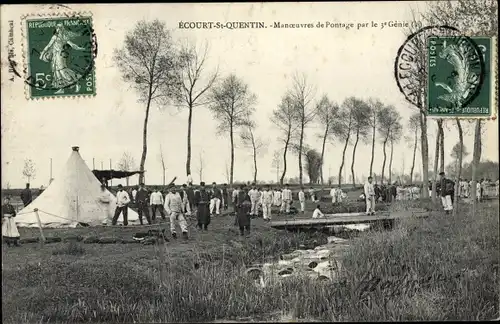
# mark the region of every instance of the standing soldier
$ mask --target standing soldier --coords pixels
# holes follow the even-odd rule
[[[374,215],[375,213],[375,189],[372,183],[372,179],[374,179],[370,176],[369,175],[367,183],[365,183],[364,188],[364,192],[366,204],[366,215]]]
[[[207,230],[210,223],[210,213],[209,209],[210,195],[207,191],[205,187],[205,182],[201,182],[199,190],[195,192],[195,200],[194,204],[197,209],[197,215],[198,227],[201,231],[201,229]]]
[[[217,187],[216,182],[213,182],[212,185],[211,195],[210,206],[210,214],[214,216],[214,208],[215,210],[215,214],[218,215],[220,214],[220,207],[222,198],[222,194],[221,190]]]
[[[236,223],[239,228],[241,237],[245,234],[245,230],[249,235],[250,231],[251,218],[249,214],[250,209],[253,205],[250,200],[250,198],[245,189],[245,185],[241,185],[240,189],[237,194],[235,202],[235,207],[237,211],[236,214]]]
[[[10,247],[11,245],[20,246],[19,242],[20,238],[20,235],[14,219],[15,215],[16,217],[16,212],[14,208],[10,203],[10,198],[6,197],[2,206],[2,236],[6,244]]]
[[[281,199],[281,191],[278,186],[274,189],[273,198],[273,202],[274,206],[280,207],[280,209],[282,204]]]
[[[194,208],[194,202],[195,192],[193,186],[191,182],[188,182],[188,185],[186,189],[185,189],[187,196],[188,202],[190,206],[190,210],[193,210]]]
[[[452,198],[454,191],[453,185],[454,185],[452,181],[446,178],[444,172],[440,172],[439,174],[440,178],[440,194],[442,202],[443,207],[447,215],[452,209],[453,211],[453,202]]]
[[[228,210],[229,200],[229,195],[228,188],[227,184],[223,184],[222,193],[222,205],[224,210],[226,211]]]
[[[248,193],[248,194],[250,198],[251,206],[250,215],[251,217],[255,217],[258,216],[258,212],[259,194],[255,185],[254,184],[252,188]]]
[[[143,214],[144,214],[149,225],[151,225],[151,219],[149,213],[149,201],[150,203],[149,195],[148,191],[145,188],[143,183],[139,183],[139,189],[136,194],[136,199],[137,211],[139,218],[140,224],[143,225]]]
[[[109,225],[112,218],[110,207],[110,202],[111,204],[112,198],[110,192],[107,190],[105,185],[101,183],[101,189],[99,197],[99,201],[104,204],[105,220],[105,224]]]
[[[157,187],[151,194],[150,197],[150,203],[152,210],[152,216],[151,218],[153,222],[156,220],[156,211],[159,210],[161,217],[165,220],[166,219],[164,210],[163,206],[164,204],[164,200],[163,195]]]
[[[290,214],[290,209],[292,201],[292,193],[290,189],[288,184],[285,184],[285,187],[282,192],[282,207],[283,211],[287,214]]]
[[[263,219],[269,222],[272,216],[271,214],[271,210],[273,199],[273,193],[269,185],[267,185],[265,191],[264,190],[261,197],[261,201],[263,213]]]
[[[309,190],[309,195],[312,202],[316,202],[317,200],[314,188],[311,186]]]
[[[189,206],[188,201],[186,195],[181,196],[177,189],[173,188],[170,195],[168,200],[166,201],[165,208],[167,212],[170,216],[170,227],[171,235],[175,238],[177,238],[176,229],[177,222],[180,227],[182,232],[182,236],[186,239],[188,238],[188,228],[187,223],[184,216],[184,210],[186,206]]]
[[[306,198],[305,197],[304,189],[305,188],[301,187],[299,192],[298,193],[298,201],[299,199],[301,213],[304,214],[305,212],[305,202]]]
[[[120,183],[117,187],[118,189],[117,196],[117,203],[114,215],[112,221],[112,225],[116,225],[119,217],[122,212],[123,214],[123,225],[126,226],[128,225],[128,205],[130,202],[130,198],[128,194],[124,189],[123,191],[123,187]]]
[[[32,202],[32,194],[29,183],[27,183],[25,189],[22,191],[20,196],[24,206],[26,206]]]
[[[139,191],[135,188],[137,187],[133,187],[132,191],[131,192],[131,196],[132,204],[136,204],[137,191]]]

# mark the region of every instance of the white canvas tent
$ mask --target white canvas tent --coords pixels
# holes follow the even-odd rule
[[[19,227],[38,227],[38,221],[34,210],[38,208],[38,214],[40,218],[42,226],[48,228],[75,227],[82,224],[93,226],[100,225],[110,221],[116,206],[116,197],[110,194],[113,199],[109,204],[102,203],[99,199],[101,195],[101,184],[87,166],[79,153],[79,147],[73,147],[71,155],[61,172],[49,186],[30,204],[22,209],[15,218],[16,222]],[[130,225],[138,222],[138,214],[129,208],[128,211],[128,219]],[[122,214],[118,221],[122,223]]]

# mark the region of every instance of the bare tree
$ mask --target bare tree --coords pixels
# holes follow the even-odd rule
[[[208,43],[199,51],[194,44],[184,43],[180,54],[183,65],[181,72],[182,83],[181,92],[178,96],[179,104],[188,109],[187,151],[186,166],[186,171],[187,175],[191,175],[191,141],[192,131],[193,109],[196,107],[208,104],[208,97],[209,91],[215,83],[218,76],[218,68],[213,72],[209,74],[204,79],[206,60],[207,60],[209,48]]]
[[[302,158],[305,151],[304,148],[305,130],[314,119],[316,111],[311,105],[313,99],[315,94],[315,88],[308,83],[307,77],[303,74],[294,73],[293,82],[290,92],[290,96],[292,99],[294,111],[293,115],[297,123],[300,130],[298,141],[298,150],[299,174],[299,184],[303,185],[303,171]]]
[[[437,200],[436,192],[437,188],[438,166],[439,164],[440,148],[440,139],[443,134],[441,133],[441,129],[438,124],[437,134],[436,137],[435,146],[435,150],[434,163],[433,174],[432,193],[432,198],[433,202],[436,202]]]
[[[338,120],[340,126],[338,135],[339,139],[344,140],[344,146],[342,154],[342,161],[339,169],[338,182],[339,187],[341,187],[343,177],[342,176],[342,171],[344,167],[346,151],[351,139],[352,132],[354,123],[353,109],[351,109],[354,97],[353,99],[352,97],[345,100],[342,105],[340,111]]]
[[[445,120],[441,119],[439,121],[438,119],[438,124],[440,135],[441,133],[440,141],[439,146],[440,144],[440,172],[444,172],[445,170],[445,163],[444,144],[444,126],[443,128],[444,121]]]
[[[225,174],[226,182],[229,183],[230,181],[230,172],[229,165],[226,160],[225,165]]]
[[[165,23],[158,20],[149,22],[143,21],[138,22],[134,28],[126,34],[123,48],[115,49],[113,58],[117,65],[124,81],[130,83],[139,95],[139,101],[146,104],[143,132],[143,150],[140,163],[140,171],[144,171],[147,152],[147,128],[151,105],[155,103],[161,106],[166,106],[180,91],[180,69],[182,65],[173,43],[170,33],[166,28]],[[144,182],[144,172],[139,174],[139,181]]]
[[[294,112],[293,101],[289,94],[285,94],[287,95],[283,96],[281,102],[272,114],[271,120],[281,133],[280,140],[284,144],[283,151],[283,170],[282,175],[280,179],[280,184],[283,185],[287,170],[287,154],[292,143],[296,137],[298,126],[295,120],[294,116]]]
[[[402,134],[402,126],[400,122],[399,121],[395,123],[393,127],[391,127],[389,138],[390,143],[391,147],[390,153],[389,164],[389,183],[392,183],[392,164],[393,160],[394,144],[398,142],[401,138]]]
[[[351,166],[351,173],[353,181],[353,186],[356,187],[356,179],[354,170],[356,151],[360,138],[364,143],[366,140],[369,132],[371,109],[369,105],[362,100],[354,97],[350,103],[352,105],[349,109],[353,109],[353,136],[355,136],[355,140],[353,148]]]
[[[383,104],[380,100],[376,99],[370,98],[368,102],[369,108],[370,106],[370,111],[369,126],[371,127],[372,135],[371,159],[370,164],[370,168],[369,175],[371,176],[373,173],[373,167],[375,152],[376,138],[376,134],[378,119],[379,111],[383,108]]]
[[[281,154],[279,150],[276,150],[273,154],[272,167],[275,168],[276,172],[276,182],[279,183],[279,176],[281,164]]]
[[[339,133],[338,125],[339,123],[337,121],[340,108],[339,106],[331,101],[325,93],[318,103],[316,107],[316,116],[320,125],[321,125],[324,130],[320,136],[322,141],[321,159],[324,163],[325,150],[326,145],[328,138],[335,134]],[[325,184],[324,183],[324,179],[323,168],[324,164],[323,162],[320,172],[321,185]]]
[[[230,140],[231,159],[230,174],[230,184],[233,184],[234,164],[234,155],[235,143],[234,139],[235,131],[241,127],[247,125],[247,117],[249,113],[253,112],[256,100],[256,96],[250,92],[247,85],[233,74],[231,74],[222,81],[222,83],[214,86],[210,95],[210,103],[209,107],[218,123],[218,134],[228,133]]]
[[[410,171],[410,184],[414,183],[413,182],[414,169],[415,167],[416,155],[418,144],[418,136],[420,124],[420,113],[414,113],[414,114],[410,116],[408,123],[408,128],[413,134],[413,148],[412,163]]]
[[[25,159],[24,161],[24,165],[22,173],[25,178],[27,178],[27,182],[30,183],[31,179],[35,179],[36,177],[36,167],[34,161],[30,159]]]
[[[159,158],[162,168],[162,174],[163,186],[167,185],[166,184],[166,164],[165,159],[163,153],[162,146],[160,143],[160,149]]]
[[[384,183],[385,175],[385,169],[387,158],[386,146],[390,140],[393,133],[394,128],[398,127],[401,123],[400,124],[401,117],[400,115],[394,106],[385,106],[379,111],[378,122],[378,132],[382,138],[384,159],[383,160],[382,170],[381,175],[381,183]]]
[[[124,152],[117,164],[117,169],[121,171],[131,171],[135,168],[136,168],[135,160],[132,155],[128,152]],[[126,177],[126,185],[129,186],[129,177]]]
[[[204,159],[203,152],[200,152],[199,155],[199,162],[198,171],[200,184],[203,180],[204,163]]]
[[[245,126],[244,126],[243,130],[240,134],[240,138],[244,148],[250,150],[253,161],[253,182],[256,183],[257,181],[257,175],[258,171],[257,162],[257,157],[266,147],[266,143],[260,138],[255,135],[255,124],[250,119],[250,117],[247,117],[248,119]]]

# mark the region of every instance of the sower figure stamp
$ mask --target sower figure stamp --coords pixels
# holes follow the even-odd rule
[[[493,71],[492,62],[492,39],[484,37],[459,38],[453,37],[428,37],[428,81],[427,85],[428,115],[438,117],[491,117],[493,108],[493,97],[491,71]]]
[[[96,91],[95,86],[94,55],[96,50],[92,25],[92,17],[88,15],[76,15],[67,15],[48,18],[33,17],[25,18],[24,27],[25,46],[24,48],[27,91],[30,99],[36,99],[49,97],[95,95]]]

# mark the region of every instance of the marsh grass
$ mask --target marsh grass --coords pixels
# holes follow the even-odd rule
[[[50,322],[69,323],[92,322],[211,322],[219,320],[251,320],[298,321],[302,320],[345,321],[464,320],[484,320],[498,317],[499,284],[498,277],[499,245],[498,202],[482,204],[474,217],[464,205],[455,217],[445,214],[425,219],[409,219],[402,221],[391,231],[371,231],[353,238],[343,258],[337,283],[290,277],[263,288],[242,274],[245,267],[296,249],[301,245],[326,243],[326,235],[319,233],[292,233],[261,228],[244,239],[235,239],[237,230],[231,229],[213,238],[213,244],[198,240],[181,251],[168,246],[139,247],[128,245],[85,246],[86,253],[77,257],[72,253],[51,255],[43,258],[41,263],[29,263],[4,269],[2,306],[4,323],[33,323]],[[164,275],[160,278],[160,266],[157,256],[162,250],[165,254]],[[39,257],[41,250],[29,250],[26,254]],[[402,204],[393,208],[411,209],[414,205]],[[66,251],[76,250],[67,246]]]

